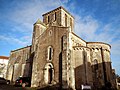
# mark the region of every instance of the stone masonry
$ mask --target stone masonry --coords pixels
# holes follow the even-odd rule
[[[54,86],[65,89],[69,89],[70,88],[74,90],[82,88],[81,87],[81,85],[87,85],[91,86],[91,88],[95,89],[100,88],[107,85],[107,83],[111,83],[112,85],[112,71],[110,55],[110,50],[111,46],[108,44],[101,42],[87,42],[79,37],[74,33],[74,17],[67,11],[62,7],[58,7],[58,8],[44,14],[43,15],[43,22],[38,19],[36,23],[34,25],[32,41],[32,45],[19,49],[12,51],[11,51],[9,64],[8,65],[8,79],[15,81],[16,78],[20,76],[24,76],[31,77],[31,87],[37,87]]]

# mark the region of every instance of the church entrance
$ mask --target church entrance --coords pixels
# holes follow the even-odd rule
[[[52,84],[53,79],[54,75],[53,65],[51,63],[47,63],[45,66],[44,75],[44,79],[46,84]]]
[[[50,85],[52,81],[52,68],[49,68],[48,77],[48,81]]]

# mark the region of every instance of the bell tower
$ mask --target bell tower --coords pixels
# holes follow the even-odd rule
[[[51,11],[44,14],[43,15],[43,23],[44,23],[49,26],[60,26],[67,27],[71,27],[72,32],[74,28],[74,17],[62,7],[61,6]]]

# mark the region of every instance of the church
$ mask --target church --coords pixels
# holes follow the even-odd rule
[[[24,77],[31,77],[31,87],[37,87],[54,86],[59,87],[63,89],[68,89],[70,88],[74,90],[80,89],[82,85],[86,85],[91,87],[92,88],[100,88],[107,85],[107,83],[109,83],[113,85],[114,79],[113,81],[110,53],[111,46],[109,44],[102,42],[88,42],[84,40],[78,36],[74,33],[74,18],[67,10],[60,6],[60,7],[57,8],[42,15],[43,17],[43,22],[39,19],[34,23],[33,27],[32,45],[21,48],[11,51],[10,55],[10,59],[8,64],[7,75],[7,79],[11,80],[11,82],[14,82],[17,78],[21,76]]]

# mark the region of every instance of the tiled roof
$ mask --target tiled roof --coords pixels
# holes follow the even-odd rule
[[[0,59],[9,59],[9,57],[5,56],[0,56]]]

